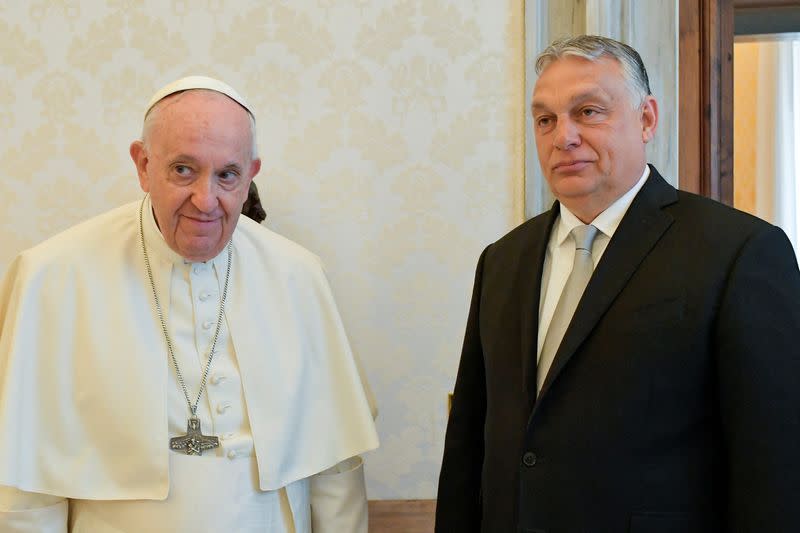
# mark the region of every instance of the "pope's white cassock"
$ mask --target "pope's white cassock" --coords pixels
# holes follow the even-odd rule
[[[205,532],[333,533],[366,532],[366,511],[361,453],[378,446],[371,397],[352,354],[319,258],[243,216],[233,234],[229,292],[207,387],[197,411],[204,434],[219,435],[221,446],[194,457],[170,451],[169,438],[186,433],[188,408],[167,352],[145,267],[139,232],[140,202],[134,202],[78,225],[21,254],[11,265],[0,292],[0,532],[118,533]],[[188,263],[169,247],[156,226],[147,197],[143,207],[143,228],[154,281],[189,395],[196,395],[217,320],[227,264],[227,249],[206,263]]]

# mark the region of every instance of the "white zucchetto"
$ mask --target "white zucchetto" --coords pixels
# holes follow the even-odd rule
[[[182,78],[172,82],[164,86],[157,91],[150,100],[144,114],[145,118],[154,105],[166,97],[172,94],[188,90],[199,89],[211,90],[223,94],[227,96],[239,104],[255,119],[255,116],[250,107],[239,93],[226,83],[210,77],[195,75]]]

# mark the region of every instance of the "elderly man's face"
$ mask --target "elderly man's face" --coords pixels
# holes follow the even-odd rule
[[[657,121],[657,109],[655,100],[648,96],[642,106],[634,107],[621,66],[615,59],[603,58],[593,62],[579,57],[567,56],[553,62],[544,69],[535,86],[532,104],[533,124],[538,154],[542,170],[555,196],[578,217],[588,223],[631,188],[641,176],[646,163],[645,144],[653,137]]]
[[[206,261],[213,258],[225,247],[235,228],[252,179],[260,168],[260,160],[251,158],[252,143],[249,116],[243,108],[224,95],[209,91],[188,91],[167,98],[158,104],[159,108],[145,144],[138,140],[131,145],[130,153],[137,167],[141,188],[150,193],[155,217],[161,232],[169,246],[186,259],[193,261]]]

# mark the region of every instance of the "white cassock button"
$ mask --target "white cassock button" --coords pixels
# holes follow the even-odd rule
[[[193,269],[194,274],[200,274],[202,270],[203,269],[199,266],[195,266]]]
[[[208,320],[204,322],[203,323],[202,325],[203,329],[208,330],[212,327],[213,323],[213,322]]]
[[[200,301],[205,301],[209,298],[210,294],[206,292],[202,292],[199,296]]]
[[[231,409],[231,404],[227,403],[222,403],[224,404],[219,404],[216,409],[216,410],[218,414],[222,414],[226,412],[230,407]]]
[[[212,385],[216,385],[226,380],[226,376],[217,374],[215,374],[210,378],[210,382]]]
[[[230,432],[223,434],[223,439],[229,439],[233,437],[234,435],[234,433]]]
[[[227,454],[227,457],[230,459],[235,459],[237,455],[237,452],[234,450],[229,450]]]

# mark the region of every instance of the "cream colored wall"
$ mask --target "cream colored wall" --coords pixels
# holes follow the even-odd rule
[[[521,221],[523,209],[523,129],[522,0],[353,0],[229,1],[216,0],[68,1],[0,2],[0,165],[5,177],[0,182],[0,267],[2,271],[17,252],[85,218],[140,196],[127,146],[138,134],[144,104],[158,86],[189,73],[203,73],[222,78],[241,91],[256,109],[263,169],[257,180],[268,214],[267,225],[318,253],[324,259],[353,345],[362,358],[381,409],[379,420],[382,448],[368,456],[368,484],[371,498],[434,498],[446,419],[446,396],[454,381],[475,263],[483,247]]]

